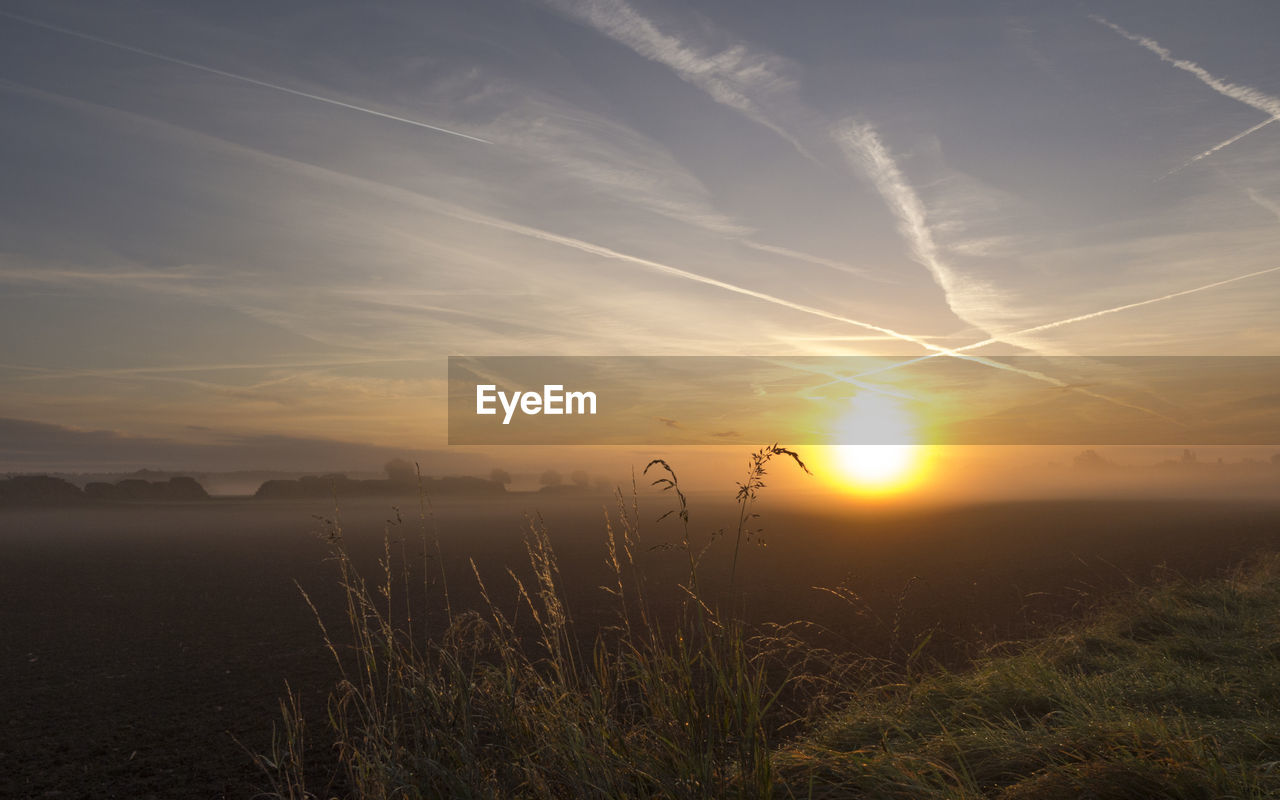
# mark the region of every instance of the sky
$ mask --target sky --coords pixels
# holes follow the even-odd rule
[[[0,0],[0,470],[117,466],[325,469],[367,465],[395,452],[425,453],[441,469],[477,453],[446,448],[447,355],[917,355],[977,345],[968,353],[1062,355],[1280,355],[1280,85],[1280,6],[1263,3],[643,2],[639,0],[401,3]]]

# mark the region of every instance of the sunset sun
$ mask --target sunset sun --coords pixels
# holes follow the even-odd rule
[[[835,445],[827,448],[821,469],[831,483],[839,489],[860,494],[886,494],[906,490],[916,483],[921,476],[925,460],[922,446],[917,444],[916,424],[900,399],[887,394],[862,392],[851,399],[849,409],[837,423]]]
[[[899,491],[907,488],[914,482],[920,467],[921,455],[919,446],[907,444],[889,444],[885,445],[842,445],[835,447],[830,467],[833,472],[832,478],[854,491],[877,493]]]

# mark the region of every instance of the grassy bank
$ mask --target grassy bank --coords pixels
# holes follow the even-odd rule
[[[775,766],[789,794],[805,797],[1069,799],[1080,798],[1259,798],[1280,796],[1280,559],[1273,557],[1227,578],[1197,584],[1173,580],[1116,599],[1092,619],[1013,653],[992,656],[964,672],[928,675],[913,682],[861,692],[846,708],[833,712],[812,736],[775,754]]]
[[[654,548],[634,499],[620,495],[603,533],[613,580],[601,593],[615,613],[615,624],[592,632],[577,630],[547,531],[535,517],[526,534],[528,570],[509,574],[520,602],[513,608],[494,603],[476,570],[484,604],[472,611],[452,607],[426,505],[418,527],[397,520],[388,526],[378,575],[366,581],[347,556],[339,517],[324,521],[346,599],[346,619],[319,619],[340,677],[329,698],[327,720],[303,719],[297,697],[286,697],[273,749],[256,757],[277,797],[656,798],[874,797],[895,798],[1241,798],[1277,796],[1280,777],[1280,560],[1268,560],[1218,581],[1190,584],[1168,578],[1134,591],[1052,638],[991,654],[965,671],[922,670],[911,655],[898,665],[820,649],[805,639],[804,626],[753,628],[742,622],[736,583],[738,555],[760,532],[752,507],[773,458],[802,465],[794,453],[774,446],[755,453],[740,489],[737,529],[700,533],[690,530],[688,509],[674,472],[663,461],[650,464],[650,476],[673,500],[668,516],[680,534],[662,547],[687,567],[682,611],[657,615],[636,554]],[[731,567],[727,593],[704,591],[704,555],[722,548]]]

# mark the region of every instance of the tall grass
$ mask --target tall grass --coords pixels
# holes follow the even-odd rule
[[[695,542],[686,498],[673,467],[658,459],[644,469],[656,486],[672,494],[682,538],[661,548],[682,553],[688,561],[682,609],[671,620],[656,617],[638,557],[646,549],[634,479],[630,499],[617,491],[614,512],[605,514],[604,538],[612,583],[604,588],[616,613],[616,623],[589,636],[579,634],[565,600],[563,580],[548,532],[538,517],[529,520],[524,536],[529,574],[509,573],[519,601],[513,609],[499,607],[472,561],[483,603],[475,611],[446,608],[445,623],[433,632],[411,598],[403,521],[398,515],[386,532],[376,583],[369,583],[352,564],[339,515],[323,521],[345,599],[344,635],[332,637],[318,610],[316,616],[341,677],[327,704],[337,779],[321,790],[307,784],[317,767],[306,763],[309,729],[293,692],[281,703],[282,719],[270,751],[257,757],[278,797],[307,798],[333,793],[362,798],[770,798],[777,784],[773,756],[779,732],[802,717],[804,706],[834,687],[844,663],[824,651],[802,645],[794,628],[752,629],[743,621],[739,602],[730,598],[726,610],[702,587],[703,557],[725,537],[721,530]],[[758,535],[753,508],[771,460],[782,456],[808,472],[795,452],[773,445],[754,453],[745,480],[740,484],[730,587],[737,584],[740,549]],[[428,562],[439,558],[439,546],[423,506],[422,555]],[[447,590],[442,577],[432,596],[447,603]]]
[[[369,583],[351,563],[338,514],[323,521],[346,603],[342,629],[332,637],[320,612],[315,614],[341,678],[329,696],[327,726],[307,725],[298,694],[287,692],[271,748],[256,758],[279,798],[893,798],[1110,799],[1280,797],[1280,556],[1216,581],[1193,584],[1171,579],[1135,589],[1049,639],[1006,647],[962,672],[920,668],[922,640],[900,645],[900,614],[892,622],[897,664],[860,660],[813,646],[800,625],[753,628],[744,621],[741,552],[761,535],[753,506],[773,458],[801,459],[777,445],[755,452],[738,493],[737,528],[699,535],[691,525],[688,502],[671,465],[652,461],[644,473],[671,496],[680,537],[669,545],[645,542],[635,480],[629,497],[619,490],[603,527],[613,624],[591,632],[576,631],[550,535],[539,518],[530,518],[525,534],[528,571],[508,574],[517,600],[502,608],[472,562],[482,603],[471,611],[450,607],[438,540],[424,499],[420,517],[420,561],[410,570],[407,525],[398,514],[387,529],[375,582]],[[682,559],[684,603],[678,612],[656,613],[639,555],[655,548]],[[706,571],[728,562],[727,593],[714,596]],[[439,604],[432,628],[421,602],[424,594]],[[310,737],[333,746],[319,764],[306,759],[323,751]],[[731,548],[720,561],[704,558],[715,547]],[[857,602],[849,589],[833,589],[835,596]]]

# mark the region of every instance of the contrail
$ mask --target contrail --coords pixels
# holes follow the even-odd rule
[[[1151,38],[1134,34],[1098,15],[1090,15],[1091,19],[1109,28],[1123,37],[1143,47],[1174,67],[1189,73],[1218,93],[1252,107],[1267,114],[1271,119],[1254,127],[1199,155],[1178,168],[1175,172],[1233,143],[1268,124],[1280,115],[1280,99],[1251,87],[1235,84],[1218,78],[1194,62],[1173,57],[1170,51]]]
[[[383,112],[218,69],[155,52],[4,11],[0,11],[0,15],[26,24],[170,63],[179,65],[234,80],[331,105],[372,115],[381,118],[456,137],[483,144],[494,144],[489,140],[412,119]]]
[[[1280,118],[1272,117],[1230,138],[1199,154],[1177,167],[1166,173],[1162,178],[1171,176],[1200,160],[1209,156],[1272,123]]]
[[[460,220],[563,246],[610,260],[616,260],[642,267],[661,274],[720,289],[820,318],[842,323],[889,336],[918,346],[940,356],[948,356],[975,362],[994,369],[1016,373],[1057,386],[1066,386],[1064,382],[1038,372],[976,356],[965,355],[958,350],[939,346],[919,337],[741,286],[666,264],[621,252],[586,241],[452,207],[417,194],[420,201],[444,215]]]
[[[373,187],[397,197],[408,198],[419,205],[446,217],[565,247],[606,259],[631,264],[661,274],[712,287],[820,318],[849,325],[916,345],[930,352],[972,361],[997,369],[1016,372],[1058,385],[1060,381],[977,356],[970,356],[932,343],[923,338],[754,290],[670,265],[621,252],[598,244],[474,212],[417,192],[372,181],[313,164],[301,165],[287,157],[266,155],[252,149],[224,141],[200,132],[186,131],[191,135],[208,138],[221,146],[273,162],[283,162],[295,167],[303,166],[307,171],[317,171],[335,179]],[[147,120],[152,124],[169,127],[171,124]],[[131,112],[117,112],[133,117]]]
[[[649,60],[664,65],[684,81],[706,93],[713,101],[732,109],[772,131],[792,146],[803,157],[821,167],[821,162],[791,133],[761,106],[760,100],[788,83],[786,76],[780,72],[788,65],[784,59],[765,53],[756,53],[743,44],[733,44],[719,52],[707,53],[695,44],[660,29],[625,0],[590,0],[586,3],[567,0],[549,0],[548,4],[560,13],[588,26]]]
[[[870,277],[870,273],[866,270],[837,261],[782,247],[759,242],[747,239],[742,239],[741,243],[753,249],[830,268],[839,271],[865,278]]]
[[[1149,299],[1084,314],[1035,326],[1010,333],[955,348],[948,353],[932,353],[862,373],[852,377],[861,378],[931,359],[939,355],[960,354],[1015,337],[1039,332],[1104,316],[1197,293],[1252,278],[1280,271],[1280,266],[1236,276],[1219,281]]]
[[[851,165],[865,172],[897,220],[899,232],[906,240],[915,261],[924,266],[942,291],[949,308],[960,318],[965,319],[955,309],[952,301],[955,288],[955,275],[942,260],[927,221],[924,205],[908,183],[874,128],[868,124],[845,121],[838,130],[836,137]]]
[[[846,118],[836,127],[833,136],[850,166],[860,171],[869,179],[897,222],[897,230],[907,244],[910,257],[925,268],[941,292],[948,309],[959,319],[981,332],[986,333],[986,327],[971,316],[976,312],[995,310],[987,284],[958,273],[945,260],[942,249],[936,242],[925,204],[905,176],[873,125]]]
[[[1062,388],[1069,386],[1065,382],[1042,373],[976,356],[965,355],[959,350],[939,346],[919,337],[741,286],[667,264],[621,252],[598,244],[462,209],[413,193],[424,204],[445,216],[584,252],[605,259],[619,261],[642,267],[657,273],[712,287],[820,318],[842,323],[885,335],[914,344],[936,355],[947,356],[975,362],[991,368],[1015,373]],[[1156,411],[1081,389],[1073,389],[1081,393],[1173,421]]]
[[[184,133],[230,151],[274,164],[282,164],[311,173],[318,173],[329,179],[377,191],[385,195],[411,203],[445,217],[584,252],[606,259],[642,267],[659,273],[710,286],[825,319],[846,324],[916,345],[925,350],[947,354],[951,352],[919,337],[743,287],[669,265],[614,250],[601,245],[479,213],[415,191],[352,175],[321,165],[301,163],[287,157],[269,154],[238,144],[226,141],[207,133],[183,129]],[[116,109],[103,109],[134,119],[143,119],[147,124],[169,129],[177,126]],[[63,101],[100,108],[95,104],[53,95]],[[51,94],[40,90],[29,90],[45,95]],[[979,361],[984,359],[960,356]]]
[[[1035,333],[1128,310],[1139,307],[1166,301],[1279,271],[1280,267],[1274,267],[1241,275],[1196,287],[1145,300],[1122,305],[1040,325],[1003,335],[1007,338]],[[957,352],[965,352],[1000,341],[996,338],[989,338],[979,342],[957,348]]]
[[[952,351],[915,336],[751,289],[659,262],[621,252],[586,241],[448,206],[419,196],[439,213],[461,220],[566,247],[607,259],[633,264],[661,274],[713,287],[821,318],[850,325],[911,343],[941,355],[951,355]]]

